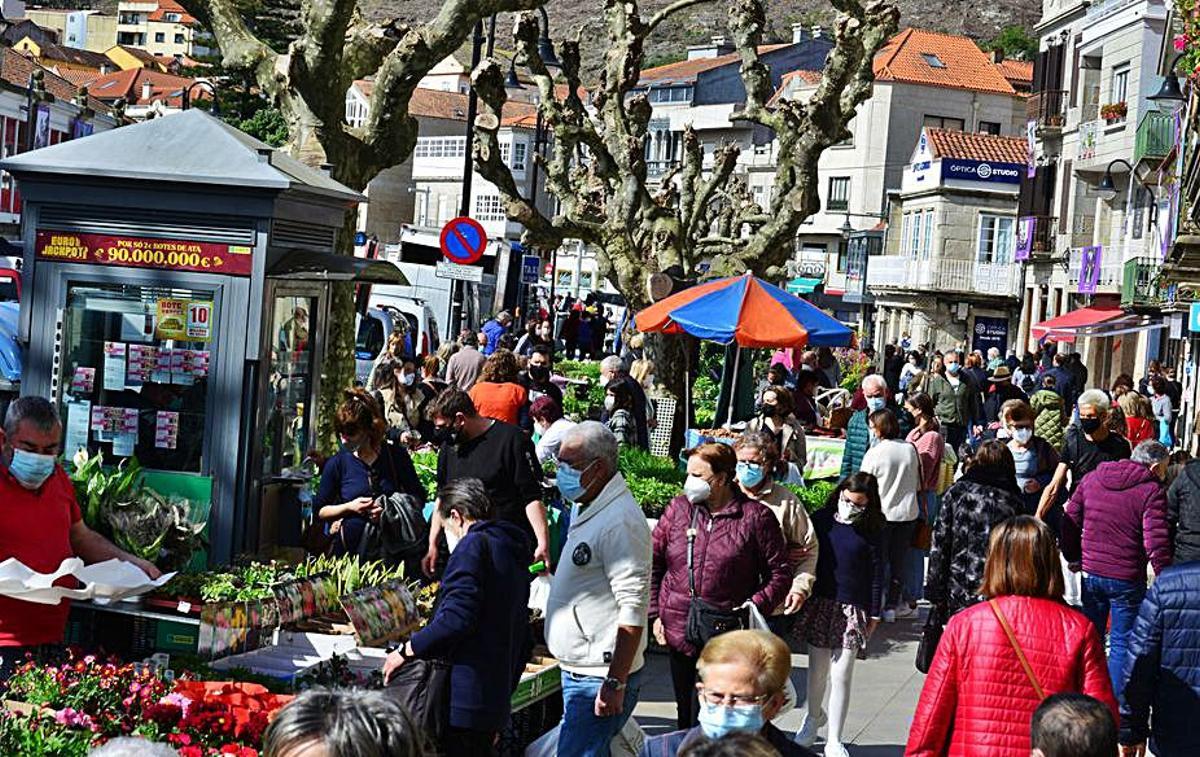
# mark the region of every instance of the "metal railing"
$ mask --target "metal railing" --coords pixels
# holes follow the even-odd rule
[[[1057,217],[1051,216],[1036,216],[1034,233],[1031,248],[1033,254],[1052,254],[1056,249]]]
[[[867,270],[867,286],[871,289],[906,289],[1014,297],[1018,296],[1021,284],[1021,267],[1013,263],[984,263],[962,259],[918,260],[905,256],[871,256]]]
[[[657,178],[662,176],[678,165],[678,161],[672,160],[663,160],[659,161],[647,161],[647,178]]]
[[[1065,122],[1066,91],[1060,90],[1048,90],[1032,94],[1026,101],[1027,113],[1027,119],[1036,121],[1039,127],[1046,128],[1062,128]]]
[[[1134,157],[1134,164],[1144,159],[1164,159],[1170,151],[1174,141],[1174,115],[1152,110],[1146,112],[1141,119],[1137,127]]]
[[[1161,285],[1162,263],[1157,257],[1143,256],[1127,260],[1124,265],[1121,293],[1121,303],[1122,307],[1141,306],[1151,306],[1161,304],[1164,300],[1165,292]]]

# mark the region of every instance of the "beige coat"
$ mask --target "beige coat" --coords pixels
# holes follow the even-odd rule
[[[756,492],[747,492],[748,496],[766,506],[773,512],[780,523],[788,549],[788,556],[793,566],[794,574],[793,582],[789,592],[800,593],[806,598],[810,596],[816,578],[815,573],[818,555],[818,541],[816,533],[803,505],[790,490],[770,480],[764,488]],[[772,614],[779,615],[784,611],[781,603]]]

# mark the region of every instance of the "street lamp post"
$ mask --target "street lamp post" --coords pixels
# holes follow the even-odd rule
[[[1170,63],[1159,90],[1154,94],[1149,96],[1148,100],[1157,103],[1177,104],[1186,100],[1178,77],[1175,70],[1178,63],[1185,53],[1178,53]]]
[[[194,88],[199,87],[206,88],[212,97],[210,108],[210,113],[215,116],[219,116],[219,109],[216,88],[212,82],[205,80],[199,80],[194,82],[183,90],[181,97],[182,102],[181,107],[182,110],[188,110],[191,105],[191,93]]]
[[[1118,158],[1110,162],[1106,168],[1105,173],[1097,188],[1098,195],[1106,201],[1110,202],[1118,196],[1120,190],[1116,187],[1112,169],[1120,163],[1129,169],[1131,190],[1135,181],[1150,195],[1150,201],[1149,219],[1151,224],[1155,224],[1157,220],[1157,211],[1154,201],[1154,192],[1148,185],[1136,176],[1133,166],[1126,160]]]

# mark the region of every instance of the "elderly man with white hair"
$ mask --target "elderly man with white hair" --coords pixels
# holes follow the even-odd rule
[[[574,506],[560,564],[553,577],[546,612],[546,639],[551,653],[561,664],[564,714],[556,753],[565,757],[608,755],[611,738],[621,731],[638,702],[646,639],[652,559],[650,528],[618,467],[618,444],[615,436],[601,423],[586,420],[565,432],[559,449],[556,476],[557,488]]]
[[[888,387],[883,376],[876,373],[871,373],[862,378],[861,389],[867,406],[853,413],[848,423],[846,433],[846,442],[841,465],[840,478],[844,479],[860,470],[863,458],[870,446],[870,431],[867,418],[875,411],[889,407]],[[891,404],[891,409],[899,415],[897,408]]]
[[[646,412],[647,402],[645,392],[640,383],[629,376],[627,367],[623,359],[615,355],[609,355],[600,362],[600,386],[606,388],[611,383],[620,383],[626,386],[633,397],[634,402],[633,412],[637,437],[636,442],[638,446],[644,449],[649,449],[649,430]],[[601,421],[607,424],[609,413],[607,409],[602,413]]]

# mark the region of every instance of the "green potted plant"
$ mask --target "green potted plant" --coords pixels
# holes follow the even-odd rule
[[[135,457],[126,458],[114,467],[105,468],[103,454],[98,452],[93,456],[81,449],[72,460],[74,468],[71,477],[75,488],[77,501],[82,511],[84,520],[89,527],[107,533],[108,525],[106,514],[110,507],[130,504],[139,490],[142,471],[140,464]]]
[[[1128,110],[1126,102],[1118,102],[1109,104],[1103,105],[1100,110],[1101,117],[1107,122],[1111,124],[1119,121],[1123,121],[1127,116]]]

